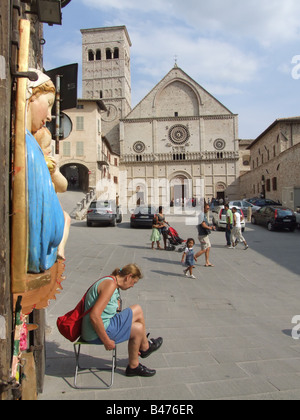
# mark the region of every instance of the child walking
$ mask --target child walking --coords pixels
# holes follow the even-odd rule
[[[181,262],[184,263],[184,258],[185,260],[185,264],[187,268],[183,270],[185,276],[188,276],[188,272],[191,275],[188,277],[195,279],[195,277],[192,273],[194,266],[195,260],[197,263],[197,260],[194,254],[194,250],[193,248],[195,244],[195,242],[193,238],[189,238],[188,240],[187,238],[187,246],[182,256],[182,258]]]

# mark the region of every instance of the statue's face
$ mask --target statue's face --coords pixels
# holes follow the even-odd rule
[[[55,100],[55,94],[50,92],[46,94],[41,94],[40,96],[32,98],[29,105],[30,109],[31,119],[31,131],[33,135],[41,128],[45,125],[47,121],[51,121],[51,110]]]

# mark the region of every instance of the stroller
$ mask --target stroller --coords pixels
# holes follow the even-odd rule
[[[166,232],[167,240],[167,249],[170,250],[174,251],[175,250],[177,246],[182,245],[177,251],[179,252],[183,252],[185,248],[185,242],[187,241],[180,238],[176,230],[169,225],[168,224],[169,227]]]

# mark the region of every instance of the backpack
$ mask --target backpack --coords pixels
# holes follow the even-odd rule
[[[84,316],[85,316],[92,310],[93,306],[86,311],[84,311],[85,305],[85,299],[87,294],[90,289],[96,282],[87,290],[87,291],[75,308],[70,311],[62,316],[58,317],[57,322],[57,327],[60,333],[67,339],[72,342],[75,342],[79,338],[81,334],[82,320]]]
[[[200,224],[197,225],[198,233],[199,236],[205,236],[211,234],[211,230],[207,229],[202,226],[203,221],[204,222],[208,225],[208,221],[205,215],[203,216],[203,220],[201,219],[202,220]]]

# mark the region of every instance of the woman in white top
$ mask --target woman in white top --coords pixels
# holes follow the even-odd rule
[[[243,220],[243,216],[238,212],[236,207],[232,207],[233,219],[233,227],[231,235],[231,240],[232,244],[231,248],[235,248],[239,242],[243,242],[245,246],[244,250],[248,249],[248,245],[245,239],[242,234],[241,227],[241,221]]]

